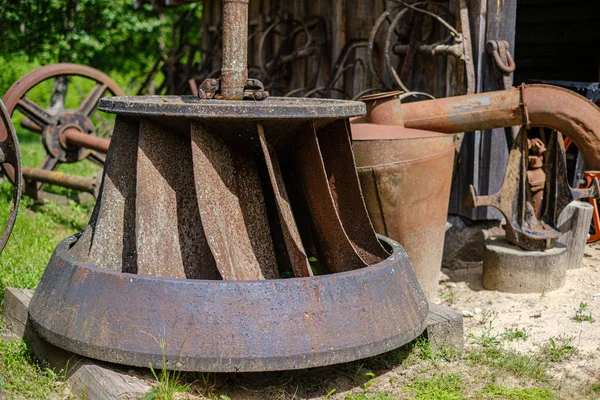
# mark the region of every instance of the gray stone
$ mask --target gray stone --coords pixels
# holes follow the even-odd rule
[[[443,254],[442,265],[444,268],[453,269],[472,268],[480,265],[484,257],[485,245],[485,241],[492,236],[503,235],[504,231],[501,227],[501,221],[481,221],[473,222],[467,219],[457,216],[449,216],[448,220]]]
[[[567,248],[558,242],[554,248],[544,251],[526,251],[508,243],[503,236],[485,241],[485,253],[483,265],[483,285],[484,289],[515,293],[538,293],[560,289],[566,283],[567,259]]]

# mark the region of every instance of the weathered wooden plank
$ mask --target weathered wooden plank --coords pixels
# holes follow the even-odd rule
[[[452,346],[460,350],[464,347],[463,318],[461,314],[430,302],[429,307],[429,313],[426,319],[426,329],[423,336],[429,340],[431,348],[435,351],[440,349],[445,346]]]
[[[558,227],[563,235],[557,241],[563,244],[567,247],[567,269],[574,269],[580,268],[584,254],[594,209],[588,202],[574,201],[563,211],[558,220]]]

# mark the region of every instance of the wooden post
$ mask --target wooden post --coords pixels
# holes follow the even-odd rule
[[[558,227],[563,234],[557,241],[563,244],[567,247],[568,258],[567,269],[576,269],[581,267],[583,257],[589,233],[590,226],[594,209],[588,202],[574,201],[568,205],[560,216],[558,222]]]

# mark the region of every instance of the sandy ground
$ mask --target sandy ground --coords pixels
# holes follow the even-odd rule
[[[582,380],[600,380],[600,243],[586,246],[582,268],[568,271],[567,282],[563,288],[552,292],[535,294],[510,294],[484,290],[481,284],[482,266],[457,270],[443,270],[440,286],[440,304],[468,315],[474,315],[464,319],[465,334],[471,333],[477,336],[490,327],[492,334],[501,334],[507,329],[526,329],[529,334],[528,340],[516,341],[510,344],[521,352],[532,352],[538,350],[540,346],[549,342],[549,338],[565,337],[572,338],[573,344],[582,356],[562,364],[563,373],[568,373]],[[574,321],[575,314],[581,303],[587,303],[590,314],[597,320],[595,323]]]
[[[469,364],[465,357],[451,361],[428,361],[407,359],[388,368],[382,366],[382,357],[352,363],[289,373],[245,374],[232,375],[218,374],[201,383],[198,396],[181,395],[181,399],[233,399],[247,400],[270,399],[371,399],[388,398],[413,399],[416,393],[406,388],[416,379],[452,374],[460,376],[464,384],[464,397],[469,398],[481,398],[480,392],[488,382],[497,381],[511,387],[550,387],[557,399],[599,399],[600,394],[589,389],[593,383],[600,382],[600,244],[587,246],[582,268],[568,272],[567,283],[563,289],[541,294],[509,294],[484,290],[481,284],[482,266],[475,266],[459,270],[443,270],[439,286],[439,303],[469,316],[464,319],[465,345],[467,349],[482,349],[475,339],[483,333],[500,338],[506,330],[515,329],[525,330],[528,334],[527,340],[503,341],[501,345],[511,347],[523,354],[531,353],[533,357],[552,338],[568,338],[576,349],[576,354],[560,362],[553,363],[547,371],[554,379],[547,384],[516,377],[505,371]],[[577,322],[573,320],[580,303],[587,303],[588,311],[598,322]],[[392,397],[377,397],[378,393],[387,393]],[[220,397],[223,393],[229,397]]]

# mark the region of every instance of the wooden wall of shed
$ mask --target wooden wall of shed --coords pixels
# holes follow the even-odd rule
[[[382,14],[386,7],[385,0],[251,0],[250,5],[250,32],[263,32],[270,25],[275,12],[293,16],[299,19],[317,15],[327,21],[327,33],[317,86],[324,86],[330,81],[335,64],[344,47],[356,40],[368,38],[377,18]],[[500,189],[508,158],[508,149],[503,129],[493,131],[477,132],[464,135],[457,163],[449,212],[474,220],[483,219],[500,219],[501,215],[491,208],[469,209],[462,202],[471,184],[479,195],[490,194]],[[476,92],[498,90],[484,46],[487,40],[507,40],[514,49],[516,4],[517,0],[467,0],[470,30],[477,81]],[[409,70],[402,71],[405,83],[411,90],[427,92],[437,97],[443,97],[465,94],[467,90],[464,62],[448,57],[418,55]],[[342,80],[335,83],[336,88],[345,90],[352,97],[367,89],[377,87],[377,83],[365,64],[358,72],[347,71]],[[215,31],[220,21],[220,1],[204,0],[204,16],[203,20],[205,36]],[[296,62],[291,70],[292,76],[286,84],[286,90],[301,87],[307,67],[300,62]],[[383,66],[381,50],[389,24],[385,23],[378,37],[377,65]],[[256,37],[250,42],[249,65],[258,65],[258,41]],[[460,0],[448,0],[443,4],[458,17]],[[366,59],[366,49],[361,48],[352,53],[352,57]],[[438,29],[436,35],[440,38],[448,34],[447,29]],[[341,98],[340,93],[332,92],[328,97]],[[385,76],[386,84],[392,85],[389,74]],[[400,24],[399,29],[410,30],[410,26]],[[460,21],[457,17],[453,24],[460,28]],[[402,58],[395,58],[395,63],[400,64]]]
[[[255,33],[250,42],[249,67],[257,66],[260,58],[259,49],[260,35],[268,28],[276,14],[290,16],[300,20],[306,20],[310,17],[321,17],[327,24],[326,38],[317,37],[312,39],[322,40],[323,50],[317,87],[325,86],[330,82],[335,65],[344,48],[354,42],[368,39],[376,20],[386,10],[386,0],[251,0],[250,5],[250,34]],[[406,84],[411,90],[427,92],[437,97],[465,93],[464,79],[459,76],[464,75],[464,68],[453,60],[448,61],[446,57],[418,56],[412,68],[405,71]],[[349,96],[354,96],[366,90],[378,87],[376,80],[365,63],[367,59],[367,48],[361,47],[350,53],[350,60],[360,59],[364,61],[358,64],[355,71],[350,70],[333,86],[339,89],[344,89]],[[215,32],[220,22],[220,0],[203,0],[204,13],[203,22],[204,35],[207,39],[204,48],[210,48],[211,32]],[[309,69],[304,62],[294,62],[291,76],[285,83],[285,89],[290,90],[302,87]],[[377,63],[383,71],[382,49],[388,24],[384,23],[378,37],[376,48]],[[434,23],[434,33],[437,37],[448,36],[448,31],[439,24]],[[439,2],[445,7],[453,10],[457,9],[458,0],[447,0]],[[274,37],[265,48],[270,49],[277,46],[278,39]],[[331,92],[328,97],[339,98],[344,97],[338,92]],[[452,64],[452,76],[447,75],[447,65]],[[409,25],[400,23],[399,29],[411,29]],[[400,64],[403,60],[398,57],[393,57],[394,62]],[[386,75],[386,83],[392,86],[392,80]],[[413,17],[409,11],[408,16],[401,21],[409,20]],[[275,91],[276,95],[286,94]]]

